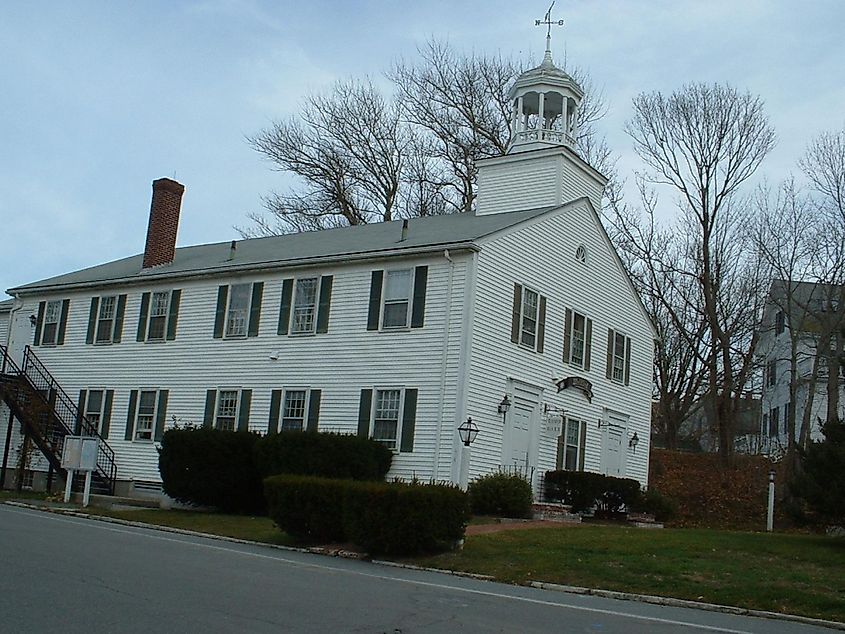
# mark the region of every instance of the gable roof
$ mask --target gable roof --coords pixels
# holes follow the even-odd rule
[[[558,207],[545,207],[530,210],[477,216],[471,212],[409,219],[406,239],[402,241],[402,220],[333,229],[235,241],[236,249],[232,258],[231,241],[177,248],[173,263],[142,270],[143,253],[133,256],[9,289],[9,294],[20,294],[122,283],[140,283],[175,277],[179,278],[259,269],[280,268],[324,262],[335,262],[435,252],[445,249],[474,248],[476,240],[544,214]]]
[[[787,314],[789,327],[794,331],[817,332],[823,329],[823,324],[828,327],[835,326],[843,317],[840,304],[845,300],[845,286],[839,285],[774,279],[770,288],[767,302]],[[769,328],[773,327],[775,314],[764,315],[762,326]]]

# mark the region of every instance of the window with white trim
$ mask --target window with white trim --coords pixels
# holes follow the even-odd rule
[[[85,405],[84,415],[97,431],[97,433],[102,433],[102,421],[104,416],[105,396],[105,390],[99,389],[88,390]]]
[[[225,337],[246,337],[250,305],[251,287],[250,283],[231,285],[229,289],[228,303],[226,316]]]
[[[382,316],[382,328],[401,328],[408,327],[410,322],[410,312],[413,280],[412,269],[386,271],[385,276]]]
[[[151,293],[148,327],[146,341],[165,341],[166,329],[171,295],[170,291],[160,291]]]
[[[785,313],[782,311],[778,311],[775,317],[775,330],[777,335],[781,334],[785,331],[786,319]]]
[[[309,334],[315,332],[318,296],[319,277],[297,279],[295,285],[291,329],[291,334]]]
[[[375,440],[394,450],[398,449],[398,441],[400,437],[400,425],[402,405],[402,389],[376,389],[375,393],[371,431],[371,437]]]
[[[61,315],[62,301],[60,300],[47,301],[45,308],[42,333],[41,338],[41,345],[56,345]]]
[[[560,447],[561,455],[558,459],[562,469],[567,470],[574,471],[583,469],[581,462],[582,449],[581,445],[582,425],[587,424],[583,421],[566,417],[564,420],[564,426],[562,430]]]
[[[521,309],[520,332],[520,343],[532,348],[536,347],[538,316],[539,306],[539,294],[523,286]]]
[[[282,410],[281,431],[304,431],[306,424],[308,397],[307,390],[285,390]]]
[[[112,343],[114,336],[114,332],[117,304],[117,296],[104,296],[100,297],[97,319],[95,343]]]
[[[158,395],[158,390],[143,390],[139,393],[134,430],[134,440],[141,440],[152,441],[154,432],[157,411]]]
[[[585,316],[573,311],[572,316],[570,347],[570,364],[583,368],[585,361],[586,326],[587,320]]]
[[[625,347],[626,345],[626,338],[622,333],[615,332],[613,337],[612,364],[612,373],[611,377],[613,381],[620,382],[624,382],[625,373],[626,357]]]
[[[766,385],[769,387],[775,386],[777,381],[777,360],[769,360],[766,365]]]
[[[237,423],[239,411],[240,390],[234,389],[220,389],[217,394],[214,425],[214,428],[225,431],[235,431],[237,427]]]

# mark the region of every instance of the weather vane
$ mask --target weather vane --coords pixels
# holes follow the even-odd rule
[[[550,52],[551,28],[552,25],[563,26],[565,21],[562,19],[555,21],[551,20],[551,15],[555,2],[553,1],[546,14],[544,20],[535,19],[535,26],[547,25],[547,44],[546,48],[547,52]]]

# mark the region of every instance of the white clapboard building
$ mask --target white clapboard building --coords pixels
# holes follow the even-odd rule
[[[549,52],[541,65],[521,75],[513,87],[514,141],[508,155],[479,161],[477,212],[238,241],[174,248],[184,186],[170,179],[155,180],[145,253],[8,290],[15,300],[0,316],[6,319],[6,404],[0,414],[0,438],[6,439],[8,472],[15,467],[27,414],[14,400],[43,400],[56,410],[36,447],[46,456],[60,445],[62,432],[52,419],[102,437],[100,484],[119,493],[155,489],[160,485],[156,444],[170,426],[200,425],[268,433],[280,430],[313,430],[368,435],[396,451],[389,477],[459,481],[501,469],[525,472],[539,492],[543,472],[556,468],[593,471],[647,481],[654,334],[649,319],[597,215],[606,180],[573,150],[581,87],[553,64]],[[456,428],[469,418],[480,428],[475,444],[465,452]],[[38,435],[36,417],[30,416],[29,434]],[[46,470],[50,462],[42,456],[33,461]]]

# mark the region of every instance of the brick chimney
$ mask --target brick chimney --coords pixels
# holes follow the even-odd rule
[[[153,191],[150,214],[143,261],[143,269],[171,263],[175,256],[175,248],[181,205],[181,200],[185,189],[184,185],[167,178],[162,178],[152,182]]]

